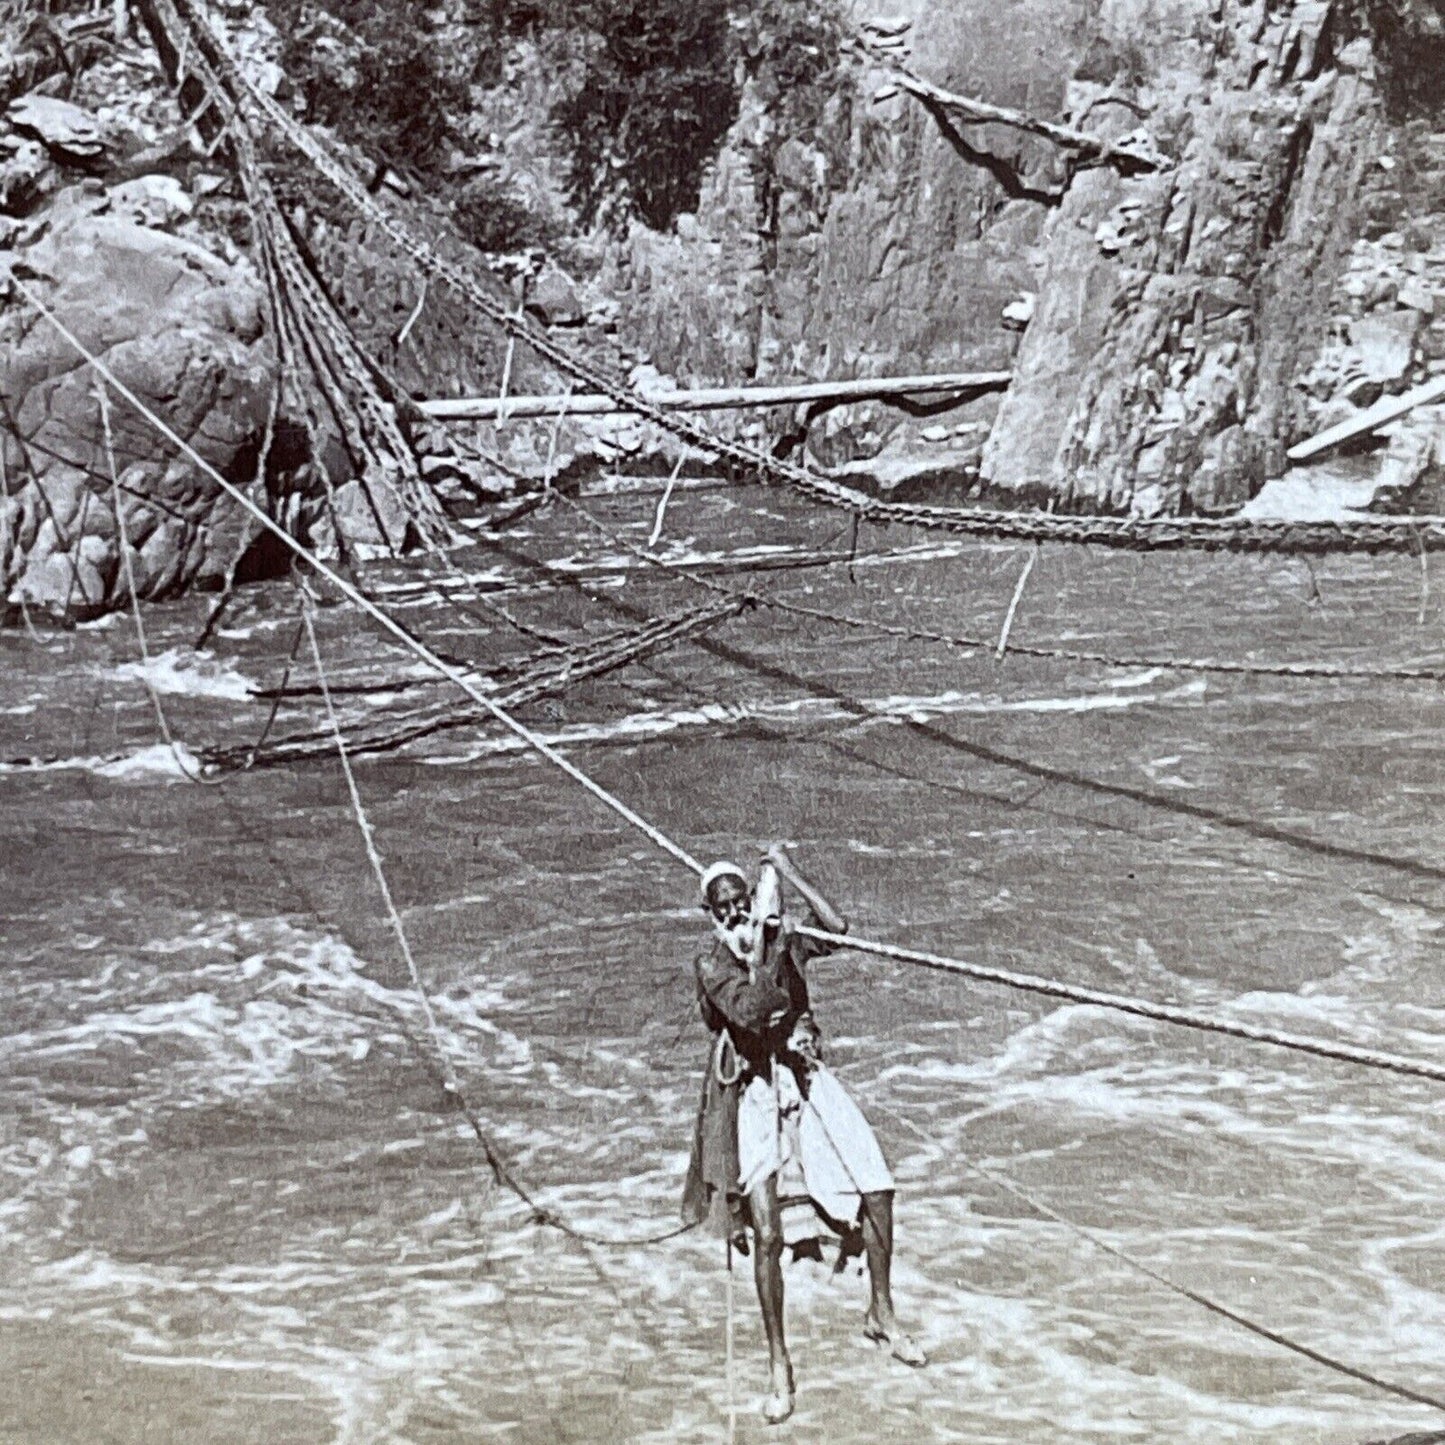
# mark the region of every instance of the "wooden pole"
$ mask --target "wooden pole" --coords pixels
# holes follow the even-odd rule
[[[1038,118],[1019,111],[948,91],[925,80],[903,66],[892,63],[896,84],[922,101],[953,113],[967,123],[993,123],[1008,126],[1045,139],[1083,155],[1093,157],[1126,173],[1167,170],[1175,164],[1170,158],[1140,142],[1112,142],[1094,134]]]
[[[1025,587],[1042,549],[1036,542],[1028,557],[1019,577],[1005,616],[996,648],[996,658],[1001,661],[1005,654],[1008,640]]]
[[[1012,373],[996,371],[829,381],[763,386],[639,392],[639,397],[648,404],[669,410],[690,411],[722,410],[791,405],[813,401],[846,401],[945,393],[983,393],[1007,389]],[[553,416],[564,410],[570,415],[625,414],[628,410],[606,394],[574,394],[508,398],[505,404],[506,419]],[[439,420],[495,420],[501,408],[497,397],[466,398],[425,400],[417,403],[424,414]]]
[[[1353,438],[1373,431],[1419,406],[1445,397],[1445,374],[1400,395],[1386,397],[1358,414],[1289,449],[1285,455],[1291,463],[1306,461]]]

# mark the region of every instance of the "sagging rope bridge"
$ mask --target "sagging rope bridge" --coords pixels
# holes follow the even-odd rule
[[[268,95],[253,85],[221,42],[197,0],[142,0],[141,8],[172,55],[185,55],[243,150],[255,154],[249,126],[253,122],[275,134],[311,165],[342,199],[384,233],[424,275],[445,285],[478,313],[568,377],[705,454],[730,461],[744,473],[789,486],[815,502],[846,511],[858,519],[880,525],[896,524],[959,535],[1033,542],[1053,542],[1144,550],[1193,550],[1291,554],[1421,552],[1445,549],[1445,518],[1388,516],[1317,522],[1216,517],[1138,517],[1084,516],[914,504],[879,499],[756,447],[720,436],[692,419],[672,411],[546,335],[526,316],[508,307],[466,269],[444,257],[360,183],[331,149]],[[246,180],[247,191],[265,196],[265,186]],[[398,396],[390,404],[404,414],[410,405]],[[316,289],[313,280],[302,288],[308,294]]]
[[[559,658],[550,651],[522,669],[522,676],[496,695],[497,703],[510,711],[544,697],[559,695],[576,682],[609,674],[686,640],[739,613],[751,604],[748,598],[718,600],[617,633]],[[376,719],[366,731],[353,729],[347,747],[352,756],[395,750],[439,733],[484,722],[488,714],[473,707],[460,709],[440,702],[391,722]],[[265,750],[248,747],[209,750],[203,755],[210,765],[223,769],[254,766],[275,766],[334,755],[333,728],[294,733],[273,740]],[[325,691],[328,715],[332,710],[330,689]]]
[[[14,282],[24,299],[74,347],[103,384],[110,387],[290,550],[406,648],[467,695],[497,721],[696,876],[704,871],[698,861],[682,846],[597,783],[511,715],[501,703],[480,691],[466,673],[443,659],[278,524],[241,490],[221,476],[89,351],[31,289],[17,278]],[[814,937],[861,952],[957,974],[988,983],[1289,1050],[1396,1075],[1445,1083],[1445,1064],[1238,1023],[1226,1019],[1020,973],[983,967],[964,960],[808,928]],[[349,761],[308,609],[303,617],[336,746],[359,827],[413,985],[427,1019],[436,1070],[444,1089],[456,1100],[483,1149],[494,1177],[527,1205],[536,1223],[556,1229],[583,1246],[639,1247],[663,1242],[687,1231],[687,1225],[628,1237],[599,1235],[576,1227],[556,1212],[543,1207],[509,1167],[466,1097],[449,1056],[392,895]],[[1405,1386],[1303,1344],[1173,1280],[1088,1231],[1069,1227],[1176,1293],[1263,1338],[1327,1368],[1405,1400],[1445,1411],[1445,1399]],[[1047,1217],[1064,1218],[1011,1184],[1012,1189]]]
[[[275,315],[277,334],[293,354],[332,372],[322,393],[359,454],[397,466],[405,485],[413,478],[392,447],[405,448],[406,434],[392,425],[408,409],[404,398],[387,396],[373,377],[365,390],[371,431],[351,426],[352,403],[343,385],[366,359],[350,349],[313,277],[296,274],[279,212],[254,182],[260,174],[243,117],[258,114],[309,159],[341,194],[364,211],[430,274],[448,283],[514,337],[525,341],[574,380],[586,382],[680,438],[865,521],[910,525],[959,534],[1032,541],[1071,541],[1150,550],[1186,548],[1263,552],[1434,550],[1445,544],[1445,520],[1435,518],[1367,519],[1342,523],[1264,523],[1227,519],[1080,518],[879,502],[825,477],[708,433],[691,422],[662,412],[631,391],[563,350],[494,301],[478,283],[419,241],[356,183],[328,151],[265,96],[252,89],[190,0],[158,0],[154,8],[181,56],[204,77],[210,102],[223,106],[231,144],[251,177],[246,190],[270,231],[260,249],[274,288],[293,297]],[[510,714],[508,700],[482,691],[474,679],[413,636],[383,609],[276,524],[261,507],[214,472],[75,338],[32,290],[16,278],[20,294],[77,348],[101,378],[232,495],[232,499],[391,635],[490,716],[695,874],[702,870],[688,851],[613,796]],[[852,937],[840,940],[853,949],[998,985],[1401,1075],[1445,1083],[1445,1064],[1235,1023],[1229,1020],[894,946]],[[349,762],[308,613],[302,616],[355,811],[415,987],[424,1004],[427,996],[389,893]],[[679,1233],[627,1239],[588,1235],[542,1208],[508,1169],[473,1112],[468,1115],[495,1175],[532,1207],[536,1218],[585,1243],[637,1245]],[[1267,1331],[1227,1309],[1215,1311],[1320,1363],[1399,1396],[1445,1410],[1445,1401],[1399,1386]],[[468,1107],[434,1029],[444,1085]],[[427,513],[429,499],[402,485],[403,506]],[[907,636],[961,646],[972,642],[908,630]],[[1209,1307],[1213,1303],[1164,1279],[1160,1281]],[[1092,654],[1072,654],[1078,660],[1109,660]]]

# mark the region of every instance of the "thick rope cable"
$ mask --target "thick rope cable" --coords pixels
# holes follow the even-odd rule
[[[441,1065],[447,1091],[459,1097],[457,1081],[429,995],[424,987],[406,932],[396,908],[370,823],[363,806],[333,703],[319,648],[308,598],[302,602],[302,619],[329,724],[357,823],[379,891],[416,995],[421,1006],[437,1057]]]
[[[1409,666],[1308,662],[1269,662],[1205,659],[1169,655],[1134,655],[1020,643],[1007,639],[1007,654],[1098,665],[1129,670],[1151,668],[1211,674],[1285,677],[1328,680],[1351,679],[1445,682],[1445,664]],[[844,627],[969,651],[996,653],[997,640],[973,635],[945,633],[807,605],[773,592],[753,591],[743,595],[724,583],[657,555],[613,529],[575,499],[558,492],[561,502],[607,539],[649,565],[716,594],[748,597],[759,607]]]
[[[283,702],[288,696],[287,688],[299,651],[305,625],[304,615],[296,627],[279,684],[271,692],[271,703],[266,720],[255,742],[246,749],[243,767],[251,767],[265,747]]]
[[[1212,1297],[1183,1284],[1128,1251],[1107,1241],[1099,1232],[1075,1222],[1030,1192],[993,1170],[964,1155],[958,1159],[968,1169],[1090,1245],[1175,1294],[1266,1341],[1309,1360],[1325,1368],[1407,1401],[1445,1412],[1445,1399],[1386,1379],[1294,1339],[1230,1308]],[[877,1107],[915,1135],[922,1142],[937,1151],[941,1144],[900,1112],[878,1103]]]
[[[347,451],[365,469],[361,490],[381,538],[395,540],[377,504],[373,485],[389,490],[419,536],[429,542],[446,533],[446,523],[431,491],[424,484],[414,449],[398,417],[398,403],[405,403],[394,383],[363,351],[307,263],[262,169],[239,96],[228,91],[199,36],[195,37],[170,0],[152,0],[140,9],[165,64],[163,39],[175,54],[175,82],[183,109],[185,89],[199,90],[224,118],[211,147],[224,143],[235,165],[248,203],[259,264],[265,274],[278,353],[288,352],[305,365]],[[301,400],[315,463],[321,466],[320,414],[303,394]]]
[[[1010,989],[1097,1007],[1199,1031],[1223,1035],[1404,1076],[1412,1076],[1445,1083],[1445,1063],[1437,1063],[1379,1050],[1236,1022],[1182,1008],[1081,986],[1022,972],[1006,970],[934,953],[799,925],[799,933],[831,945],[952,974]]]
[[[634,644],[660,622],[676,623],[701,614],[703,608],[669,614],[666,618],[651,618],[635,626],[618,628],[587,643],[572,643],[565,647],[546,645],[526,653],[490,660],[465,663],[469,673],[487,680],[532,679],[544,673],[559,672],[591,665],[598,657],[614,655],[620,646]],[[385,673],[376,679],[373,669],[367,667],[374,680],[351,683],[332,682],[332,693],[337,696],[352,694],[391,694],[438,687],[446,680],[430,673],[419,675],[396,675]],[[302,684],[285,688],[284,695],[289,698],[319,695],[319,689],[313,685]],[[276,696],[277,688],[253,688],[250,697],[265,701]]]
[[[178,7],[190,21],[186,28],[228,75],[236,102],[250,109],[295,148],[355,208],[361,211],[424,271],[458,293],[483,315],[572,378],[610,396],[620,406],[700,448],[789,485],[815,501],[850,511],[863,520],[980,536],[1158,550],[1192,549],[1261,552],[1408,552],[1445,549],[1445,517],[1375,517],[1324,522],[1278,521],[1238,518],[1081,516],[924,505],[880,500],[759,449],[715,434],[703,425],[668,410],[545,336],[537,327],[490,295],[471,274],[443,257],[382,205],[315,136],[248,80],[195,0],[179,0]]]
[[[452,1060],[441,1028],[394,899],[350,761],[338,717],[332,701],[309,604],[303,600],[303,623],[352,809],[390,925],[405,964],[412,990],[423,1012],[433,1059],[444,1089],[462,1113],[477,1140],[495,1180],[527,1206],[535,1223],[550,1227],[583,1244],[611,1247],[641,1247],[663,1243],[695,1228],[689,1223],[633,1236],[607,1236],[576,1228],[557,1212],[542,1205],[511,1170],[466,1095]]]
[[[292,356],[310,368],[315,387],[350,453],[364,462],[380,485],[390,487],[403,510],[416,524],[415,533],[443,565],[457,571],[435,535],[443,526],[438,508],[424,485],[411,445],[396,419],[395,384],[363,351],[306,262],[260,166],[253,138],[238,121],[238,106],[205,56],[196,50],[189,68],[177,64],[177,87],[199,86],[228,118],[231,149],[250,207],[255,246],[268,282],[267,291],[279,360]],[[346,534],[324,463],[320,414],[303,391],[297,394],[314,458],[325,486],[338,539]],[[166,0],[154,0],[153,15],[174,43],[177,29],[188,43],[181,18]],[[472,591],[477,601],[516,629],[554,643],[559,640],[527,627],[501,604]],[[361,489],[379,535],[388,536],[388,528],[366,478]],[[475,613],[437,591],[443,603],[479,622]],[[272,422],[283,387],[273,394]]]
[[[236,486],[227,480],[103,364],[25,284],[12,275],[17,290],[96,370],[98,374],[185,455],[298,556],[413,653],[463,691],[506,728],[698,877],[704,868],[689,852],[603,787],[486,694],[292,536]],[[829,943],[1018,990],[1101,1007],[1183,1027],[1235,1037],[1394,1074],[1445,1082],[1445,1066],[1396,1054],[1231,1022],[1189,1010],[1076,986],[1038,976],[983,966],[936,954],[806,927],[801,931]]]
[[[592,655],[599,643],[574,644],[561,648],[548,644],[527,653],[481,662],[458,659],[459,663],[480,678],[491,680],[534,676],[547,667],[556,668],[571,662],[574,666]],[[446,680],[429,672],[419,675],[395,675],[383,672],[378,679],[369,658],[367,673],[373,680],[351,683],[333,682],[330,687],[334,696],[402,693],[441,686]],[[313,684],[299,684],[294,686],[253,688],[249,694],[255,700],[270,700],[280,695],[290,699],[319,695],[319,688]],[[618,629],[600,642],[614,642],[624,635],[636,636],[636,629]]]
[[[1317,662],[1268,662],[1184,657],[1167,654],[1135,655],[1021,643],[1008,639],[1007,654],[1090,664],[1122,669],[1159,669],[1214,674],[1321,679],[1353,679],[1445,682],[1445,665],[1381,665]],[[978,636],[944,633],[903,625],[896,625],[810,606],[773,594],[757,594],[758,605],[845,627],[871,630],[891,636],[972,651],[990,651],[997,643]]]
[[[509,710],[548,695],[561,693],[570,685],[607,674],[693,638],[742,610],[729,600],[670,617],[656,619],[617,642],[592,649],[585,655],[539,671],[496,697],[499,704]],[[387,730],[352,735],[349,744],[352,756],[395,750],[441,732],[474,725],[486,716],[475,709],[438,705],[430,710],[404,714]],[[330,732],[313,731],[289,734],[275,740],[263,760],[267,766],[330,755]],[[206,761],[219,767],[251,766],[253,749],[230,748],[207,752]]]

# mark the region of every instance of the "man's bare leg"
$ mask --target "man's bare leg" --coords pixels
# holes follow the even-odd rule
[[[781,1264],[783,1245],[781,1218],[776,1176],[771,1176],[748,1195],[754,1238],[754,1273],[770,1360],[770,1392],[762,1413],[770,1423],[778,1423],[792,1414],[794,1399],[794,1379],[784,1335],[784,1294]]]
[[[871,1298],[865,1321],[865,1333],[869,1338],[888,1343],[894,1357],[909,1365],[921,1366],[927,1363],[926,1353],[898,1325],[891,1294],[891,1263],[893,1247],[893,1191],[880,1191],[861,1195],[862,1231],[870,1278]]]

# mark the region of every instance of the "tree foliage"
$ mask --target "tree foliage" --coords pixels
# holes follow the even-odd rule
[[[737,116],[739,95],[733,69],[733,49],[728,0],[587,0],[577,8],[583,60],[581,84],[554,107],[551,118],[569,143],[572,196],[587,221],[634,212],[651,225],[664,228],[678,212],[696,205],[701,173]]]
[[[463,133],[472,86],[500,83],[508,48],[524,37],[537,43],[558,88],[549,116],[567,172],[569,196],[583,223],[623,223],[633,215],[660,229],[697,204],[702,176],[738,115],[743,85],[752,78],[781,131],[805,134],[816,122],[838,60],[840,33],[835,0],[456,0],[440,7],[409,0],[266,0],[285,42],[283,66],[306,101],[308,114],[380,158],[425,176],[440,173]],[[490,249],[529,231],[524,202],[473,179],[457,201],[465,228]]]
[[[305,99],[308,118],[335,128],[342,135],[392,163],[428,173],[444,158],[445,146],[470,102],[468,77],[435,42],[434,9],[409,0],[268,0],[268,10],[283,40],[282,65],[293,85]]]
[[[665,228],[679,212],[696,207],[703,171],[738,115],[742,84],[750,77],[759,81],[781,130],[803,131],[817,120],[826,84],[838,67],[841,28],[832,0],[585,0],[565,7],[582,57],[580,84],[553,109],[553,121],[569,142],[573,199],[587,221],[638,215],[653,227]]]

